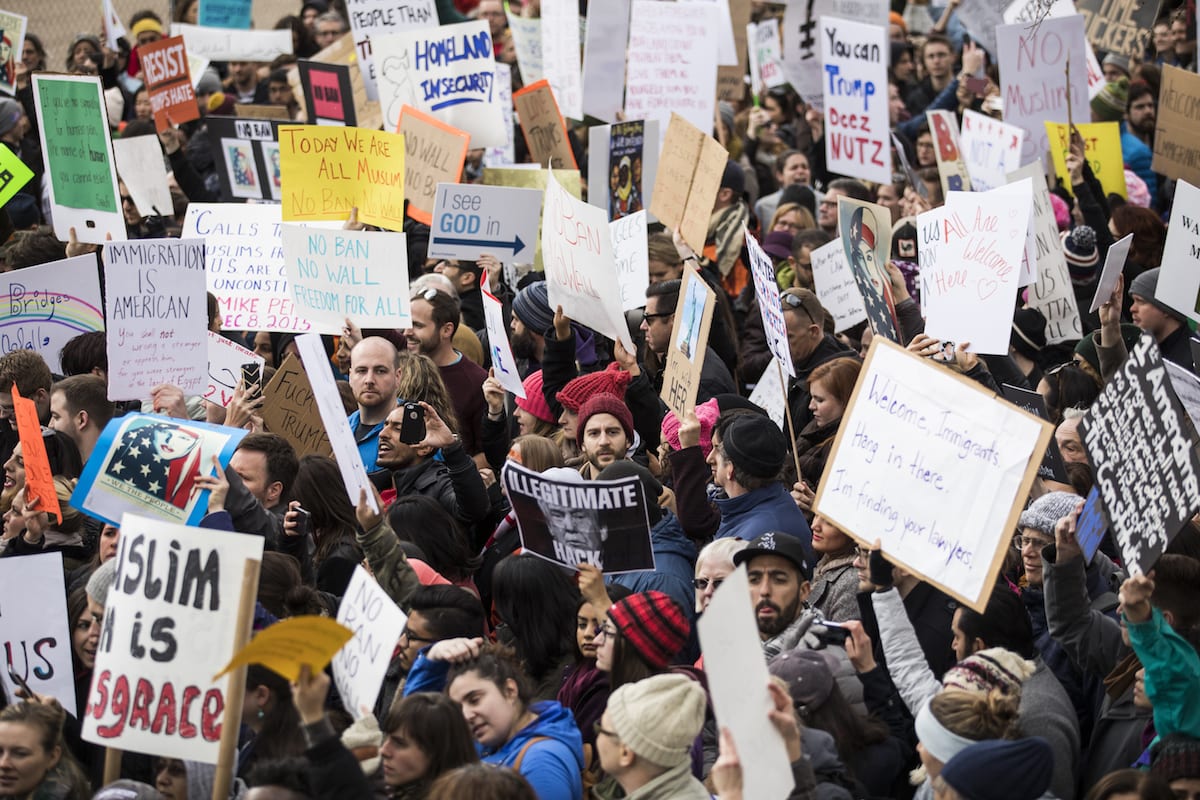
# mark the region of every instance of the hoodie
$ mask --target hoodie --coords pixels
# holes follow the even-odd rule
[[[545,701],[532,704],[529,709],[538,716],[534,721],[511,737],[509,741],[493,752],[484,752],[481,759],[486,763],[514,768],[523,748],[534,738],[542,738],[527,747],[518,770],[533,788],[539,800],[582,800],[582,772],[584,761],[581,735],[570,712],[556,701]]]

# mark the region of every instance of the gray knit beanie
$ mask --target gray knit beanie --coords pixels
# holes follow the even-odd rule
[[[1160,271],[1157,267],[1141,273],[1134,278],[1129,287],[1130,296],[1136,295],[1165,313],[1181,320],[1185,319],[1178,311],[1168,306],[1157,298],[1156,293]]]
[[[1068,516],[1083,498],[1068,492],[1051,492],[1036,499],[1019,517],[1018,529],[1031,528],[1045,535],[1053,537],[1057,521],[1063,517]]]
[[[616,734],[635,754],[658,766],[673,767],[689,759],[692,746],[704,725],[706,704],[705,692],[698,683],[685,675],[669,673],[657,675],[621,686],[610,695],[606,709]]]
[[[94,571],[86,585],[86,595],[101,606],[107,606],[107,597],[111,587],[114,582],[117,564],[117,558],[110,558]]]

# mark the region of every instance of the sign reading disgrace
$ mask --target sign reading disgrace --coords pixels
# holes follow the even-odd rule
[[[873,342],[820,481],[814,511],[863,543],[880,539],[886,556],[975,609],[983,611],[1023,504],[1053,432],[1053,426],[1001,400],[978,385],[878,337]]]
[[[249,563],[262,561],[263,537],[179,525],[126,513],[120,522],[121,531],[115,579],[108,595],[87,707],[82,720],[84,739],[97,745],[216,764],[228,681],[212,677],[234,654],[239,603],[244,574]]]

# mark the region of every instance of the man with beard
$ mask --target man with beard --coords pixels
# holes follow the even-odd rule
[[[1135,81],[1129,85],[1125,117],[1121,125],[1121,145],[1128,164],[1128,156],[1134,148],[1153,151],[1156,126],[1156,103],[1154,90],[1144,81]],[[1134,170],[1146,183],[1152,202],[1156,197],[1159,176],[1147,165],[1140,169]]]
[[[366,472],[373,472],[376,468],[378,435],[390,411],[395,408],[397,398],[399,358],[396,348],[391,342],[381,337],[367,337],[354,346],[350,355],[349,383],[358,407],[349,417],[349,423],[354,435]]]
[[[546,281],[537,281],[521,289],[514,297],[510,325],[510,342],[514,356],[519,362],[523,376],[541,368],[545,355],[546,335],[554,326],[553,314],[549,307]]]
[[[595,479],[599,472],[616,461],[625,459],[635,437],[632,414],[627,406],[614,394],[600,393],[593,396],[580,407],[576,435],[578,444],[587,460],[580,468],[580,473],[587,479]]]

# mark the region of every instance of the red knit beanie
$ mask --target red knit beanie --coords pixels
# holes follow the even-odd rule
[[[633,444],[635,437],[632,414],[630,410],[620,398],[613,394],[602,392],[590,397],[578,411],[578,419],[576,433],[577,443],[582,449],[585,427],[589,418],[600,413],[608,413],[615,417],[620,423],[626,435],[628,444]]]
[[[630,374],[620,368],[616,362],[611,362],[605,370],[581,375],[567,383],[556,395],[556,399],[569,411],[578,414],[585,401],[595,394],[602,392],[614,395],[619,399],[624,397],[625,391],[631,380]]]
[[[523,382],[526,398],[515,397],[515,403],[517,407],[531,414],[539,420],[553,424],[557,422],[543,394],[543,374],[540,369],[526,377]]]
[[[651,590],[646,592],[632,594],[614,603],[608,611],[608,616],[633,648],[650,667],[661,670],[670,665],[673,658],[677,656],[687,642],[691,629],[687,616],[677,602],[663,592]]]

